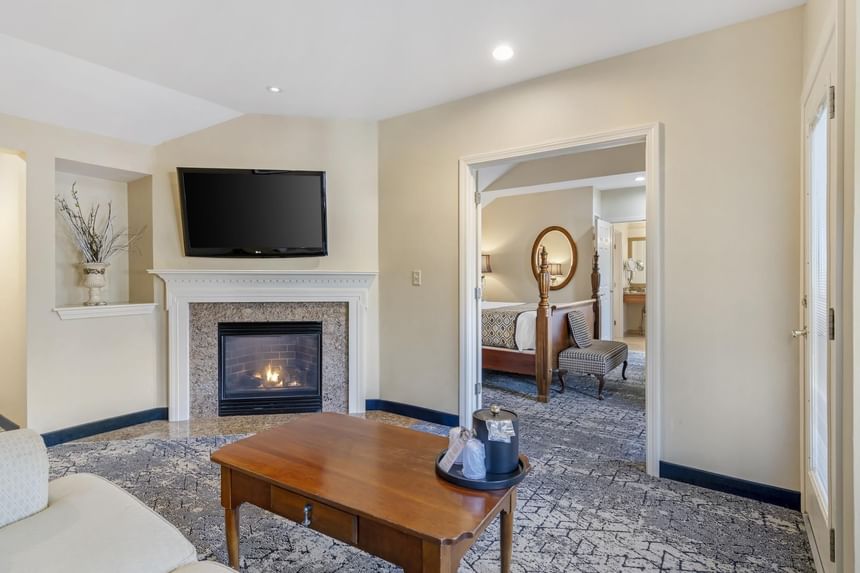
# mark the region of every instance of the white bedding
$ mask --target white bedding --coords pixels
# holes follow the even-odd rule
[[[536,311],[527,311],[520,314],[517,318],[515,341],[518,350],[523,351],[531,351],[535,350],[536,342]],[[526,304],[521,302],[504,302],[482,301],[482,309],[493,309]]]

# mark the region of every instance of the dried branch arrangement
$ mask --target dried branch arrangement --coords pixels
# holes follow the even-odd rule
[[[111,202],[107,203],[106,215],[99,216],[101,205],[95,204],[91,206],[88,213],[85,215],[81,207],[75,182],[71,189],[72,204],[60,195],[55,196],[58,211],[65,222],[72,238],[81,253],[85,263],[107,263],[111,257],[121,252],[128,251],[135,242],[140,239],[143,233],[143,229],[134,233],[129,233],[126,227],[116,227]]]

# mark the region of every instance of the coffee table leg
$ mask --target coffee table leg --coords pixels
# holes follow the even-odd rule
[[[509,495],[508,506],[500,512],[501,526],[501,573],[509,573],[511,568],[513,537],[513,529],[514,513],[516,506],[516,491],[514,488]]]
[[[239,507],[234,508],[225,508],[225,522],[226,540],[230,567],[239,570],[239,522],[240,518]]]

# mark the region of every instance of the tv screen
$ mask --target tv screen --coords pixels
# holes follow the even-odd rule
[[[325,172],[186,168],[177,168],[184,230],[186,256],[234,257],[295,257],[327,255]]]

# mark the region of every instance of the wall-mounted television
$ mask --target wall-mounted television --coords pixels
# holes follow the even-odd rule
[[[310,257],[327,255],[326,195],[325,172],[306,171],[222,169],[177,167],[186,255],[200,257]]]

